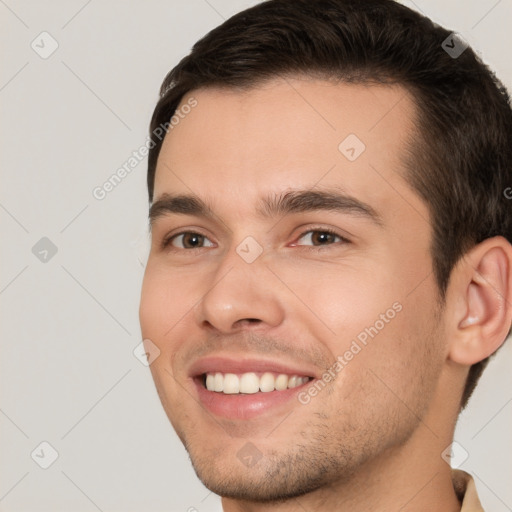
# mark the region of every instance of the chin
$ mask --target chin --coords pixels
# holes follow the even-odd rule
[[[313,492],[323,487],[327,487],[348,477],[354,471],[347,471],[347,467],[340,467],[340,461],[326,460],[323,454],[317,452],[316,456],[303,447],[295,446],[293,452],[289,454],[266,453],[251,467],[247,467],[236,458],[236,454],[229,453],[225,449],[214,455],[198,455],[187,448],[196,474],[203,484],[210,490],[220,496],[241,501],[260,503],[270,503],[283,501],[299,497]]]

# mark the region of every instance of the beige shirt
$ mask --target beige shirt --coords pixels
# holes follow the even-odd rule
[[[455,491],[458,498],[462,503],[461,512],[484,512],[478,497],[475,484],[473,478],[467,473],[461,470],[456,470],[452,469],[452,479]]]

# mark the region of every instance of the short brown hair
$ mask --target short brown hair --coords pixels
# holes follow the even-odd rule
[[[427,204],[432,218],[433,234],[431,253],[441,303],[443,304],[452,268],[468,249],[488,238],[500,235],[512,243],[512,222],[510,207],[504,192],[512,183],[512,113],[509,96],[500,81],[469,47],[455,58],[443,49],[443,42],[448,41],[448,48],[460,43],[450,31],[438,26],[426,17],[391,0],[268,0],[237,14],[204,36],[167,76],[161,86],[160,97],[152,118],[150,132],[153,146],[149,153],[147,181],[150,201],[152,202],[156,165],[162,142],[153,131],[172,117],[184,95],[195,89],[212,86],[235,88],[250,88],[270,78],[295,74],[316,76],[354,83],[393,83],[402,85],[412,93],[417,109],[417,133],[408,152],[408,170],[405,179]],[[471,366],[460,406],[465,407],[488,359]]]

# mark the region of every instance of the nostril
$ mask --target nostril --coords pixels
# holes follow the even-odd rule
[[[242,325],[253,324],[262,322],[261,321],[261,320],[257,318],[246,318],[238,321],[237,324]]]

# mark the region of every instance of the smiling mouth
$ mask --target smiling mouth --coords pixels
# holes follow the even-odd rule
[[[312,377],[301,375],[291,375],[279,373],[267,372],[249,372],[240,374],[216,372],[209,372],[201,375],[203,386],[206,390],[227,395],[266,393],[277,391],[277,392],[298,387],[312,380]]]

